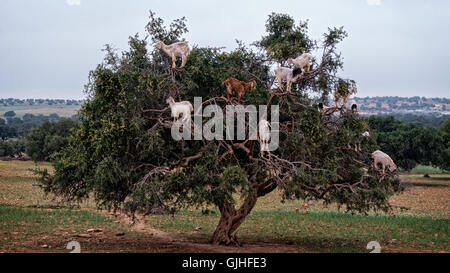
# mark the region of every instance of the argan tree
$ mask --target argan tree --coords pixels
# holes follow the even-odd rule
[[[80,200],[93,194],[100,207],[111,209],[124,209],[132,213],[154,213],[175,212],[184,207],[216,206],[220,212],[220,220],[210,242],[217,244],[238,244],[235,234],[260,197],[276,190],[280,190],[283,199],[297,199],[312,198],[324,200],[326,204],[334,202],[350,211],[389,210],[387,198],[397,190],[398,182],[394,174],[378,174],[372,167],[370,155],[377,147],[373,139],[360,136],[368,128],[358,116],[347,111],[346,107],[335,107],[326,113],[318,112],[317,102],[328,103],[328,97],[333,90],[345,95],[355,82],[337,76],[343,64],[336,45],[348,35],[342,28],[332,28],[317,42],[308,36],[307,22],[296,23],[292,17],[284,14],[271,14],[267,20],[265,37],[249,46],[238,41],[237,48],[227,53],[223,48],[193,46],[185,68],[172,70],[169,57],[151,46],[160,39],[167,44],[180,40],[187,31],[184,17],[165,27],[163,21],[150,11],[150,22],[147,26],[148,37],[141,39],[137,34],[129,38],[129,51],[119,54],[110,46],[106,46],[106,58],[90,75],[86,89],[87,99],[79,113],[80,125],[71,137],[69,145],[53,160],[54,174],[42,173],[42,184],[45,190],[62,196],[69,200]],[[239,141],[221,140],[187,140],[175,141],[171,136],[172,119],[166,99],[171,96],[177,101],[202,97],[202,106],[215,105],[225,110],[226,105],[237,104],[235,100],[229,101],[224,97],[226,88],[220,83],[228,77],[257,82],[257,90],[246,92],[243,105],[265,105],[270,109],[276,104],[279,108],[279,132],[280,144],[277,150],[261,155],[258,141],[247,138]],[[293,86],[291,92],[282,91],[275,84],[271,67],[277,62],[285,64],[287,58],[297,56],[307,51],[314,56],[311,71],[303,75]],[[203,117],[204,124],[212,118]]]

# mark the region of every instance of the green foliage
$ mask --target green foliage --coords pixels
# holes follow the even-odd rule
[[[236,204],[235,195],[248,202],[278,187],[285,191],[285,198],[299,198],[311,196],[346,206],[348,210],[365,212],[372,208],[389,209],[387,197],[395,191],[398,181],[394,175],[379,177],[370,168],[368,177],[362,175],[361,167],[371,166],[370,155],[376,144],[372,141],[362,139],[363,120],[357,116],[342,112],[338,117],[326,117],[315,109],[315,101],[307,95],[307,91],[316,92],[322,100],[331,90],[344,83],[352,85],[352,81],[340,78],[335,75],[343,65],[335,46],[347,35],[341,28],[328,30],[323,43],[324,52],[320,66],[309,79],[298,82],[289,96],[272,97],[271,85],[273,81],[267,56],[239,42],[237,49],[225,53],[222,48],[193,47],[185,69],[170,71],[170,59],[159,49],[148,50],[147,39],[141,40],[138,35],[131,36],[129,42],[130,49],[119,56],[110,46],[105,47],[106,56],[104,62],[91,72],[86,89],[87,99],[79,113],[80,124],[71,136],[68,145],[54,159],[55,175],[42,171],[42,185],[47,192],[54,192],[70,200],[79,200],[93,193],[100,207],[119,209],[123,206],[131,212],[139,211],[147,213],[172,211],[187,206],[202,206],[213,204],[221,208]],[[223,108],[228,104],[222,97],[226,88],[221,84],[228,76],[247,81],[254,80],[258,82],[257,90],[246,92],[244,104],[279,104],[281,129],[279,148],[270,159],[260,156],[258,143],[244,144],[245,149],[240,149],[226,141],[175,141],[171,136],[169,125],[172,119],[166,101],[169,96],[182,100],[192,100],[196,95]],[[271,59],[282,61],[316,47],[316,42],[307,37],[307,23],[302,22],[297,26],[291,17],[281,14],[271,14],[267,24],[267,35],[254,44],[265,49]],[[162,40],[168,43],[182,40],[181,35],[187,32],[184,18],[174,21],[168,29],[163,25],[163,21],[152,13],[147,28],[151,41]],[[360,143],[362,152],[347,148]]]
[[[441,159],[439,164],[437,165],[441,168],[446,170],[450,170],[450,120],[448,120],[440,127],[440,132],[442,136],[443,145]]]
[[[269,17],[266,23],[266,29],[267,35],[262,37],[261,41],[254,43],[258,46],[265,49],[269,58],[274,61],[282,63],[291,57],[295,58],[305,52],[310,52],[316,48],[315,42],[308,37],[308,21],[302,22],[301,20],[298,25],[296,25],[294,19],[290,16],[286,14],[280,14],[272,13]]]
[[[443,115],[439,117],[438,117],[431,115],[424,115],[404,114],[394,114],[396,115],[392,115],[395,119],[401,121],[405,123],[410,123],[421,127],[425,127],[440,128],[446,121],[450,119],[450,115]]]
[[[68,142],[68,138],[71,133],[72,129],[76,127],[76,121],[69,119],[63,119],[58,122],[52,122],[46,121],[37,128],[31,131],[31,133],[26,136],[25,141],[25,150],[28,155],[35,161],[47,161],[51,158],[54,153],[58,152],[66,146]]]
[[[151,38],[153,42],[162,41],[167,44],[170,44],[179,41],[180,37],[184,34],[188,32],[185,21],[186,21],[185,16],[179,19],[175,19],[170,25],[169,29],[166,29],[164,25],[164,20],[156,16],[154,12],[150,11],[149,22],[146,27],[147,31],[151,34]]]
[[[17,130],[15,127],[7,125],[4,119],[0,119],[0,136],[2,140],[7,140],[5,139],[16,137],[17,135]]]
[[[9,118],[13,117],[17,114],[13,111],[8,111],[4,113],[4,117]]]
[[[9,157],[13,157],[17,156],[18,157],[22,157],[22,153],[25,151],[24,140],[21,138],[17,139],[0,140],[0,156]]]
[[[349,90],[354,84],[354,82],[353,81],[349,82],[350,81],[339,80],[337,84],[336,91],[342,98],[350,96],[349,95]]]
[[[7,118],[6,123],[4,119],[0,119],[0,137],[4,140],[11,138],[20,137],[24,137],[30,133],[33,129],[37,127],[41,124],[46,121],[56,122],[61,118],[56,114],[52,114],[48,116],[41,115],[25,114],[22,119],[14,117]]]
[[[377,117],[373,116],[367,119],[370,127],[374,130],[380,150],[390,155],[396,164],[403,169],[410,170],[414,168],[417,164],[438,166],[444,169],[449,169],[448,163],[450,159],[448,152],[449,143],[448,136],[445,132],[448,131],[448,120],[439,130],[427,127],[422,127],[412,124],[406,124],[391,117]]]
[[[9,141],[2,140],[1,142],[0,140],[0,156],[6,156],[13,157],[14,155],[14,149],[12,145]]]
[[[374,140],[360,137],[365,130],[359,118],[353,115],[344,115],[342,119],[334,121],[338,124],[336,132],[330,133],[324,124],[322,114],[312,110],[306,112],[300,122],[301,131],[304,132],[302,140],[295,144],[301,147],[296,149],[296,153],[305,153],[299,158],[307,158],[308,163],[304,165],[304,169],[293,177],[292,182],[288,183],[284,195],[286,199],[313,197],[324,200],[326,204],[332,203],[345,204],[347,210],[365,212],[371,209],[388,210],[389,206],[385,201],[388,196],[394,193],[398,185],[398,180],[392,177],[381,181],[377,174],[369,167],[371,176],[363,176],[362,168],[372,165],[369,151],[374,151],[376,147]],[[354,144],[359,145],[364,152],[360,153],[354,150]],[[295,145],[287,142],[287,147]]]
[[[450,172],[436,167],[422,165],[418,165],[410,171],[413,174],[430,174],[428,175],[435,174],[446,174],[450,173]]]

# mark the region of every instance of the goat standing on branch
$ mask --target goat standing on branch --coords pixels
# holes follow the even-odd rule
[[[269,151],[270,131],[270,124],[267,120],[263,119],[261,119],[258,126],[259,131],[259,135],[260,149],[261,156],[263,156],[264,151],[266,151],[270,153]]]
[[[283,86],[282,82],[285,81],[286,83],[286,91],[290,92],[292,83],[296,81],[302,74],[301,70],[300,68],[292,69],[284,67],[280,67],[276,69],[275,68],[274,72],[277,79],[279,85],[282,90],[283,90]]]
[[[160,49],[161,49],[168,55],[172,58],[172,69],[176,69],[176,60],[177,56],[182,58],[182,62],[180,68],[184,67],[187,61],[187,58],[190,53],[190,49],[187,43],[185,42],[178,42],[168,45],[164,44],[164,42],[160,41],[156,43],[155,48]]]
[[[378,165],[379,164],[383,165],[382,166],[382,171],[384,175],[385,172],[386,167],[390,172],[394,172],[397,168],[396,164],[393,161],[390,157],[388,157],[390,156],[379,150],[377,150],[371,154],[374,160],[374,166],[375,170],[379,170]]]
[[[342,104],[340,105],[346,107],[349,98],[352,94],[356,94],[357,92],[357,91],[356,87],[352,87],[352,89],[351,87],[346,95],[344,95],[340,94],[337,90],[334,92],[334,98],[336,106],[337,107],[339,107],[339,104]]]
[[[227,89],[226,94],[229,101],[231,96],[236,92],[238,96],[238,102],[240,105],[243,95],[249,90],[255,90],[256,88],[256,81],[244,82],[231,77],[222,82],[223,85],[226,85]]]
[[[190,119],[190,114],[193,110],[193,107],[191,103],[187,101],[175,102],[173,98],[174,97],[169,97],[166,101],[170,106],[172,115],[174,118],[174,123],[179,117],[181,113],[183,118],[182,122],[183,121],[184,122]]]
[[[290,58],[287,61],[288,63],[295,66],[297,68],[303,69],[302,70],[302,76],[305,72],[309,72],[310,70],[310,62],[312,57],[308,53],[304,53],[298,57],[294,59]]]

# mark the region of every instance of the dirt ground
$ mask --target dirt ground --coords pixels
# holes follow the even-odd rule
[[[305,241],[295,242],[290,238],[279,238],[276,219],[272,234],[262,233],[262,236],[250,236],[246,234],[241,247],[211,245],[207,240],[211,230],[200,230],[182,231],[176,229],[158,228],[154,218],[138,216],[135,222],[124,214],[96,210],[91,202],[75,210],[61,207],[44,198],[35,181],[27,170],[32,166],[25,162],[6,162],[0,164],[0,209],[15,209],[19,211],[7,214],[0,211],[0,218],[10,222],[10,226],[0,224],[0,252],[70,252],[66,247],[68,242],[75,241],[80,243],[82,252],[100,252],[104,253],[131,252],[176,253],[288,253],[321,252],[324,248],[317,247],[324,243],[327,248],[327,242]],[[401,176],[409,185],[403,193],[392,197],[390,201],[398,215],[444,219],[450,219],[450,180],[448,176],[434,176],[431,180],[419,175]],[[429,240],[420,246],[407,246],[393,238],[383,242],[383,252],[448,252],[449,246],[434,247],[425,234],[422,240]],[[280,204],[278,196],[266,196],[254,210],[271,213],[295,211],[297,203]],[[330,250],[344,251],[349,238],[339,238],[339,233],[334,230],[331,238],[321,234],[317,240],[330,240],[341,241],[342,245]],[[351,240],[357,241],[357,249],[364,252],[367,242],[365,237],[359,237],[358,231],[350,236]],[[442,239],[438,242],[448,242],[448,228],[435,235]],[[35,209],[48,214],[39,217],[30,213]],[[319,206],[310,208],[313,213],[324,209]],[[202,231],[207,236],[188,236]],[[345,231],[345,227],[340,223],[335,229]],[[58,219],[53,222],[46,223],[47,218]],[[100,228],[99,232],[88,231],[93,228]],[[352,226],[351,222],[345,222],[344,226]],[[305,225],[301,228],[311,228]],[[79,227],[73,224],[80,223]],[[183,221],[177,224],[183,225]],[[428,248],[426,243],[431,244]]]

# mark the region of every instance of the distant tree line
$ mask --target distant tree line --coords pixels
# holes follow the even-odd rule
[[[28,154],[35,161],[49,160],[51,155],[66,145],[70,129],[75,127],[77,123],[77,117],[67,118],[61,118],[56,114],[52,114],[47,116],[41,115],[25,114],[22,119],[16,117],[0,118],[0,157],[22,157],[24,153]]]
[[[385,116],[383,117],[391,116],[395,119],[402,122],[419,126],[424,127],[440,128],[446,121],[450,119],[450,115],[446,115],[436,116],[430,114],[424,115],[411,114],[411,113],[404,114],[400,113],[395,113],[397,114],[381,115],[377,115],[380,116]]]
[[[366,119],[372,131],[372,137],[375,137],[378,145],[383,152],[389,154],[397,165],[405,170],[410,170],[419,164],[436,166],[446,170],[450,170],[450,120],[445,120],[439,128],[435,128],[424,126],[422,122],[414,123],[408,123],[397,120],[392,116],[383,117],[379,116],[372,116]]]
[[[73,128],[77,127],[77,122],[71,119],[62,119],[57,122],[53,122],[47,121],[43,122],[39,127],[31,131],[32,132],[25,137],[25,151],[33,160],[38,161],[48,161],[51,159],[52,155],[58,152],[68,144],[69,137],[71,133]]]
[[[11,139],[9,140],[1,140],[0,143],[0,156],[5,157],[13,157],[18,156],[16,157],[21,157],[23,152],[25,151],[25,143],[23,139]]]
[[[450,99],[446,98],[438,98],[412,97],[408,98],[395,96],[393,97],[363,97],[365,98],[356,97],[355,100],[358,104],[360,110],[365,111],[381,111],[391,113],[398,111],[412,111],[423,110],[429,112],[433,112],[433,110],[437,116],[443,111],[447,111],[447,104],[450,104]]]
[[[15,114],[9,115],[4,119],[0,117],[0,137],[4,140],[11,138],[20,138],[26,136],[33,129],[37,127],[45,121],[56,122],[63,118],[56,114],[46,115],[42,115],[26,114],[21,118],[15,117]],[[73,119],[77,118],[74,115],[72,118]]]
[[[448,98],[428,98],[416,96],[412,97],[408,97],[388,96],[377,97],[379,96],[375,97],[356,97],[355,100],[361,102],[361,101],[365,102],[374,101],[384,102],[390,104],[392,103],[405,102],[413,103],[417,104],[418,103],[430,101],[434,103],[439,103],[450,104],[450,99]]]
[[[398,114],[393,116],[371,116],[366,119],[372,131],[372,136],[376,138],[379,148],[391,156],[398,166],[406,170],[410,170],[419,164],[436,166],[446,170],[450,170],[450,116],[435,117],[431,115]],[[28,154],[34,160],[39,161],[50,160],[52,155],[66,145],[72,128],[77,127],[76,116],[70,119],[60,118],[56,113],[48,116],[41,115],[25,114],[22,119],[15,117],[4,119],[0,118],[0,156],[19,156],[23,153]]]
[[[0,100],[0,106],[12,106],[33,105],[81,105],[84,101],[85,100],[63,99],[25,99],[7,98],[3,98],[1,99]]]

